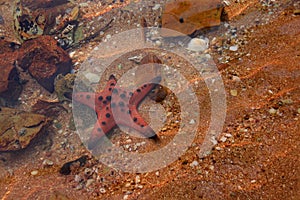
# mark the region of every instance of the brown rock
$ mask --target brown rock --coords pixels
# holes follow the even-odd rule
[[[29,72],[38,82],[40,84],[49,91],[52,92],[54,91],[54,81],[55,77],[59,74],[67,74],[71,69],[72,64],[68,53],[58,46],[56,40],[49,36],[42,36],[35,39],[24,42],[19,52],[18,61],[19,65],[25,70],[29,69],[28,70]]]
[[[10,43],[0,40],[0,71],[1,69],[0,78],[0,97],[4,98],[8,101],[12,102],[17,100],[21,92],[22,88],[22,87],[19,83],[19,75],[15,66],[14,67],[15,58],[16,60],[16,55],[10,47]]]
[[[162,17],[162,27],[165,28],[174,30],[183,33],[181,34],[189,35],[196,31],[201,29],[208,28],[220,25],[221,21],[221,17],[223,6],[220,0],[177,0],[166,4]],[[167,31],[163,31],[162,34],[164,36],[180,36],[172,32]]]
[[[37,135],[45,125],[47,121],[46,117],[42,115],[31,113],[18,112],[17,110],[9,108],[2,107],[0,110],[0,151],[9,151],[22,149],[28,146],[31,140],[37,136]]]

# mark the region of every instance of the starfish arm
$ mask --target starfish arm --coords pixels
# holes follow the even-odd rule
[[[122,112],[124,113],[118,112],[119,115],[115,117],[114,117],[117,124],[129,127],[137,131],[147,138],[156,138],[157,136],[155,132],[140,115],[137,110],[136,106],[129,106],[129,112]]]
[[[116,125],[115,121],[112,116],[111,110],[107,110],[107,112],[103,113],[98,113],[98,118],[95,124],[92,132],[90,137],[88,141],[88,148],[91,149],[92,149],[98,145],[101,138],[105,135],[109,133]]]
[[[152,89],[161,81],[161,77],[159,76],[157,76],[157,77],[151,80],[150,83],[147,83],[140,87],[134,91],[132,96],[129,101],[129,104],[132,105],[138,106],[139,104]]]

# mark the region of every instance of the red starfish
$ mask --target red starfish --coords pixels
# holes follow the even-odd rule
[[[111,75],[104,90],[100,92],[78,92],[73,95],[73,99],[78,102],[82,103],[95,110],[97,115],[97,121],[94,126],[91,136],[88,142],[88,148],[93,149],[98,143],[102,136],[103,136],[109,132],[117,125],[122,125],[130,127],[143,134],[145,137],[157,140],[159,138],[154,131],[139,114],[137,109],[140,103],[151,90],[160,82],[161,78],[160,76],[153,79],[147,84],[145,84],[137,89],[133,92],[126,91],[126,90],[116,86],[117,81],[115,77]]]

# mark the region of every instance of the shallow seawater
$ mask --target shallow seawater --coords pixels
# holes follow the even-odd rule
[[[300,73],[300,1],[275,1],[261,0],[239,1],[178,0],[176,2],[163,0],[154,1],[104,0],[89,1],[81,0],[38,1],[26,0],[0,1],[0,199],[206,199],[299,199],[299,167]]]

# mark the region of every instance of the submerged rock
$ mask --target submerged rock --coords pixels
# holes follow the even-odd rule
[[[208,28],[220,25],[221,21],[221,15],[223,10],[223,6],[220,0],[178,0],[176,1],[172,1],[165,6],[164,11],[162,17],[162,27],[174,30],[180,32],[184,34],[189,35],[196,31],[201,29]],[[174,34],[176,33],[166,31],[165,33],[161,33],[165,36],[179,36]]]
[[[53,37],[47,36],[40,36],[38,38],[24,42],[19,52],[18,61],[19,65],[25,70],[28,70],[32,77],[34,77],[38,82],[41,85],[50,92],[54,92],[54,82],[55,78],[59,73],[64,75],[70,72],[72,64],[71,59],[68,54],[68,53],[64,51],[61,47],[57,46],[57,41],[52,38]]]
[[[47,123],[47,118],[43,115],[31,113],[21,112],[15,109],[1,107],[0,110],[0,151],[7,151],[18,150],[23,149],[28,146],[32,139],[36,137],[37,135]]]

